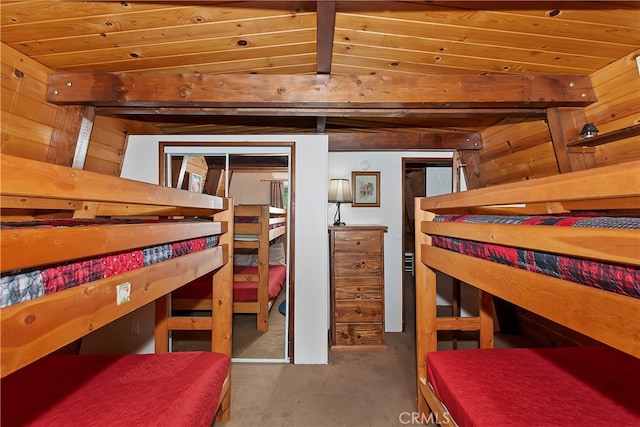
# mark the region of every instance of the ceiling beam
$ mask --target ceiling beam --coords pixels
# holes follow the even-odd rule
[[[479,133],[462,134],[458,133],[418,133],[382,132],[368,133],[364,132],[340,133],[329,133],[329,151],[366,151],[413,150],[443,149],[460,150],[482,150],[482,139]]]
[[[190,107],[265,108],[342,108],[346,109],[377,108],[430,108],[447,109],[470,108],[545,108],[565,106],[586,106],[597,100],[588,75],[433,75],[427,76],[321,75],[186,74],[178,73],[147,72],[141,73],[51,73],[46,99],[53,104],[78,104],[98,106]]]
[[[460,119],[495,118],[503,118],[508,117],[545,119],[547,114],[545,108],[480,108],[453,109],[421,108],[408,109],[400,108],[370,108],[366,109],[332,108],[282,107],[278,108],[262,107],[249,108],[245,107],[238,108],[212,107],[199,108],[185,107],[135,107],[119,106],[117,107],[96,107],[96,113],[100,115],[122,116],[129,115],[189,116],[260,116],[283,117],[314,117],[321,114],[325,117],[352,117],[423,118],[427,119],[450,118]]]
[[[317,66],[317,74],[331,74],[332,54],[333,40],[334,36],[336,13],[336,5],[334,0],[318,0],[317,5]]]

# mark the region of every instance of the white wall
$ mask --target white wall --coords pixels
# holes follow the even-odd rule
[[[234,200],[234,205],[247,204],[270,204],[271,180],[287,180],[287,174],[278,172],[274,173],[269,173],[243,172],[235,171],[229,187],[229,194]]]
[[[327,332],[329,296],[328,285],[328,247],[326,194],[328,190],[327,167],[328,139],[326,135],[294,135],[244,136],[229,135],[223,136],[158,136],[131,136],[128,141],[121,176],[128,178],[157,184],[159,176],[158,144],[160,139],[164,142],[178,141],[232,142],[295,142],[295,195],[293,209],[295,217],[295,269],[293,273],[295,288],[294,358],[296,364],[326,364],[328,360],[328,336]],[[131,315],[119,325],[122,330],[129,331],[131,321],[140,321],[140,341],[145,340],[144,352],[153,352],[153,318],[140,311]]]
[[[329,307],[328,242],[327,225],[332,224],[336,204],[328,204],[326,197],[330,178],[351,178],[351,172],[360,170],[361,160],[367,160],[370,164],[369,171],[381,171],[381,203],[379,208],[352,207],[349,203],[341,206],[342,221],[350,225],[365,224],[381,224],[389,227],[385,237],[385,301],[386,329],[389,333],[402,331],[402,279],[404,267],[404,251],[402,245],[402,226],[403,210],[401,189],[403,180],[402,157],[451,158],[453,153],[444,151],[422,152],[328,152],[328,140],[326,135],[216,136],[172,136],[161,136],[162,141],[254,142],[267,141],[295,141],[295,196],[293,208],[295,216],[295,295],[294,356],[296,364],[324,364],[328,362],[328,319]],[[123,164],[122,176],[150,183],[158,183],[158,136],[130,136]],[[153,319],[133,312],[133,319],[140,322],[140,339],[146,339],[143,352],[153,352]],[[129,332],[132,317],[127,317],[119,327]],[[141,349],[139,341],[131,343],[131,348]]]
[[[332,178],[346,178],[351,180],[351,171],[361,171],[360,165],[363,160],[367,160],[370,164],[368,171],[380,171],[380,207],[353,207],[349,204],[341,204],[341,220],[348,225],[369,224],[380,224],[388,227],[384,242],[385,252],[384,268],[385,272],[385,328],[387,332],[400,332],[402,328],[402,283],[404,264],[404,250],[402,246],[403,204],[403,198],[402,191],[404,178],[402,168],[402,158],[452,158],[452,152],[440,151],[400,152],[330,152],[329,157],[327,183]],[[328,204],[327,223],[332,224],[336,208],[334,204]]]

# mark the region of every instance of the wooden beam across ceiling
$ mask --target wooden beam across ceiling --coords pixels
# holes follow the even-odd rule
[[[335,132],[329,135],[329,151],[374,151],[446,149],[455,150],[482,150],[482,139],[479,133],[462,134],[450,133],[414,133],[388,132],[376,132],[368,133],[364,132],[342,133]]]
[[[209,74],[151,73],[61,73],[51,73],[47,93],[47,101],[61,105],[78,104],[98,106],[155,107],[295,108],[392,109],[435,108],[442,109],[475,108],[538,108],[587,106],[597,100],[588,75],[509,75],[505,74],[408,76],[298,75]]]
[[[331,0],[318,0],[317,6],[317,74],[330,74],[331,70],[333,47],[333,39],[335,31],[336,9],[335,1]]]
[[[545,119],[547,115],[547,108],[451,108],[447,109],[427,108],[396,109],[392,108],[342,108],[282,107],[278,108],[266,107],[200,107],[140,107],[116,106],[114,107],[97,107],[96,111],[99,115],[122,116],[130,115],[137,116],[151,115],[164,116],[259,116],[282,117],[313,117],[317,116],[332,117],[401,118],[448,119],[497,118],[516,118]]]

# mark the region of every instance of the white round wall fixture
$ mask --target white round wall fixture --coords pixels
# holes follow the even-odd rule
[[[369,162],[367,160],[363,160],[362,162],[361,160],[360,166],[362,170],[368,170],[370,166]]]

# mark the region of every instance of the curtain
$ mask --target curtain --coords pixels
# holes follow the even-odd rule
[[[270,195],[270,204],[272,207],[283,208],[284,206],[283,199],[284,201],[284,195],[282,182],[277,180],[273,180],[275,181],[271,181],[270,190],[271,188]]]

